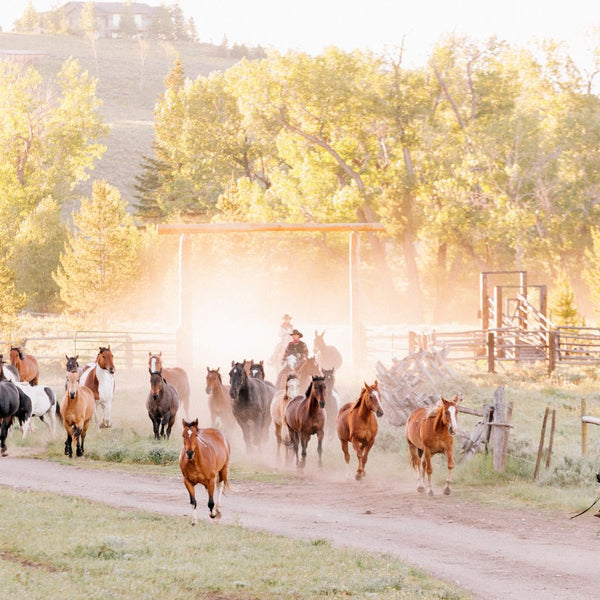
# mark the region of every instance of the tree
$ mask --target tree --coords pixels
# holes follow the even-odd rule
[[[122,302],[129,291],[143,280],[143,273],[139,258],[142,241],[141,235],[135,226],[132,217],[126,212],[126,201],[122,199],[117,189],[103,181],[94,181],[91,199],[83,198],[78,212],[72,213],[74,229],[67,237],[67,241],[60,257],[60,263],[53,277],[60,289],[60,297],[69,311],[81,313],[91,318],[98,318],[104,328],[115,312],[115,303]]]
[[[36,31],[38,28],[40,23],[40,19],[38,14],[33,4],[32,0],[29,0],[22,17],[16,22],[17,30],[24,32],[29,32]]]
[[[98,55],[98,44],[99,30],[95,10],[94,1],[90,2],[87,2],[82,6],[80,16],[80,26],[83,31],[85,36],[89,41],[93,51],[97,77],[99,76]]]

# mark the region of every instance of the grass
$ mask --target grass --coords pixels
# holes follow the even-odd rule
[[[433,580],[420,571],[409,567],[394,557],[334,549],[325,539],[299,541],[210,522],[201,522],[193,529],[187,521],[132,511],[117,510],[83,500],[0,488],[0,560],[3,576],[3,594],[15,600],[34,598],[75,598],[85,591],[85,597],[92,599],[144,598],[165,600],[190,597],[200,599],[253,598],[287,598],[300,599],[348,597],[390,599],[459,599],[468,597],[452,586]]]

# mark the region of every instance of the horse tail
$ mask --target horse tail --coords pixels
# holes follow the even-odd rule
[[[44,390],[48,397],[50,401],[51,406],[52,405],[56,404],[56,397],[54,392],[51,388],[47,387],[44,387]]]
[[[59,402],[55,402],[56,408],[55,406],[56,413],[56,415],[62,425],[63,422],[62,416],[60,410],[60,406]]]

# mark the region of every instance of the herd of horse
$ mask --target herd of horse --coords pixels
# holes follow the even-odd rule
[[[357,482],[364,478],[369,452],[374,445],[383,408],[377,380],[372,384],[364,383],[356,400],[342,404],[335,388],[335,371],[341,367],[341,354],[334,347],[325,345],[322,334],[315,331],[315,355],[298,364],[291,361],[284,364],[274,384],[266,379],[263,361],[245,360],[231,363],[228,384],[223,383],[220,368],[207,368],[205,388],[212,426],[200,428],[197,419],[190,420],[190,385],[186,371],[180,367],[163,368],[162,353],[148,353],[150,385],[146,406],[156,440],[170,435],[178,413],[183,410],[182,428],[183,444],[179,464],[193,510],[192,524],[197,523],[195,486],[200,483],[207,489],[209,514],[214,519],[220,517],[220,499],[227,482],[231,438],[240,430],[248,453],[260,450],[267,441],[272,422],[277,445],[277,461],[283,446],[286,463],[294,458],[297,469],[305,468],[309,440],[315,435],[317,442],[318,465],[322,468],[322,444],[326,433],[339,439],[346,464],[346,474],[350,475],[350,445],[356,453],[358,464],[355,474]],[[99,349],[95,362],[79,367],[78,356],[66,356],[66,380],[63,398],[58,402],[51,388],[39,384],[39,371],[36,359],[17,347],[11,348],[10,364],[6,364],[0,354],[0,453],[5,456],[7,431],[14,420],[19,421],[25,436],[31,427],[31,419],[37,417],[49,427],[51,435],[55,436],[55,416],[60,420],[66,432],[65,455],[72,457],[74,442],[78,458],[84,455],[85,439],[90,423],[95,420],[98,428],[112,427],[111,410],[114,388],[114,357],[108,345]],[[454,466],[452,441],[457,426],[458,396],[451,400],[441,398],[438,406],[417,408],[407,420],[405,431],[411,462],[418,474],[418,491],[423,492],[427,481],[427,493],[433,495],[431,455],[442,453],[446,456],[448,472],[444,493],[450,494],[451,473]]]

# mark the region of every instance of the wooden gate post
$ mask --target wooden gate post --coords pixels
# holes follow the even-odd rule
[[[487,346],[488,368],[488,373],[495,373],[495,340],[493,332],[488,332],[487,339]]]

